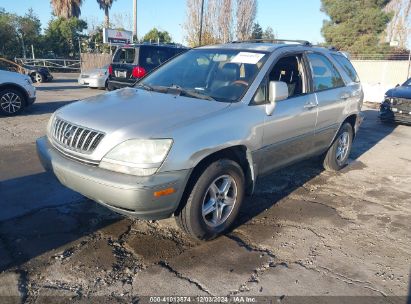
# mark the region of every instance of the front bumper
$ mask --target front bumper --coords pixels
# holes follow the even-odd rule
[[[406,112],[405,110],[400,112],[394,112],[391,110],[391,106],[388,104],[382,103],[384,104],[381,104],[379,113],[379,117],[381,121],[390,122],[396,122],[400,123],[411,124],[411,111],[407,110]]]
[[[177,208],[182,196],[189,176],[190,170],[185,170],[160,173],[147,177],[139,177],[110,171],[76,161],[66,157],[52,147],[45,136],[37,140],[37,153],[44,168],[49,171],[53,172],[62,184],[75,191],[119,213],[126,215],[143,219],[154,220],[162,219],[170,217]],[[153,193],[171,187],[175,189],[174,193],[167,196],[155,197]]]

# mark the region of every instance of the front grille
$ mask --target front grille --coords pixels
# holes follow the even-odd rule
[[[56,118],[53,124],[52,133],[53,140],[60,145],[65,148],[76,152],[88,154],[93,152],[97,147],[105,135],[104,133],[70,123],[59,118]]]

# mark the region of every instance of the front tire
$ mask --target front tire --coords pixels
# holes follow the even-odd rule
[[[176,221],[180,228],[192,237],[198,240],[209,240],[213,239],[230,228],[237,216],[244,198],[245,180],[244,174],[241,168],[236,162],[227,159],[223,159],[212,163],[204,170],[195,183],[182,210],[176,216]]]
[[[347,165],[349,156],[351,151],[353,139],[353,129],[350,123],[345,122],[339,131],[333,143],[327,152],[324,159],[323,164],[324,168],[329,171],[338,171]]]
[[[23,108],[25,104],[25,99],[22,93],[15,89],[6,89],[1,91],[0,92],[0,114],[7,116],[13,116],[18,114]]]
[[[41,83],[45,82],[45,78],[41,73],[37,73],[36,72],[35,77],[36,82]]]

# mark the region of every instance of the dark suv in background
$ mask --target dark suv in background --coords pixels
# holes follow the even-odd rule
[[[134,85],[138,80],[154,69],[175,56],[188,50],[188,49],[179,45],[162,45],[140,44],[139,45],[125,46],[117,49],[113,57],[113,62],[109,67],[108,90],[112,90]]]

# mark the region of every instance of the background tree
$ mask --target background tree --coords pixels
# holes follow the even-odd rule
[[[100,9],[104,10],[105,16],[105,22],[104,26],[107,28],[109,28],[110,24],[109,11],[110,10],[112,5],[114,1],[115,0],[97,0],[97,2],[99,5]]]
[[[254,23],[256,17],[257,9],[257,0],[237,0],[236,14],[236,35],[238,40],[247,40],[251,37]]]
[[[257,0],[204,0],[204,15],[202,35],[202,44],[226,43],[233,40],[234,34],[234,28],[238,38],[247,37],[248,40],[251,36],[257,8]],[[183,27],[185,31],[187,43],[193,47],[198,45],[199,41],[199,37],[201,14],[201,0],[186,0],[186,21]]]
[[[58,17],[62,17],[67,19],[69,18],[76,17],[78,18],[81,14],[81,10],[80,8],[82,4],[83,0],[51,0],[51,4],[53,9],[54,15]]]
[[[6,13],[4,9],[0,9],[0,57],[5,57],[11,59],[18,57],[26,57],[28,53],[31,53],[31,44],[36,48],[40,48],[41,44],[41,22],[31,9],[22,17],[15,14]]]
[[[274,40],[276,38],[274,33],[274,29],[273,31],[272,27],[268,26],[264,32],[263,35],[263,39],[272,40]]]
[[[322,33],[327,43],[343,50],[348,51],[354,54],[365,53],[380,53],[386,50],[387,46],[381,45],[380,40],[382,34],[383,34],[390,19],[390,15],[384,12],[383,9],[390,0],[352,0],[348,1],[334,0],[322,0],[322,11],[329,16],[330,20],[324,21]]]
[[[86,38],[82,33],[87,27],[87,23],[83,20],[79,19],[75,17],[73,18],[67,19],[60,17],[50,21],[46,30],[44,40],[47,47],[47,51],[50,51],[61,57],[71,57],[78,56],[79,50],[79,40]]]
[[[219,8],[217,18],[217,28],[218,34],[217,41],[220,43],[226,43],[233,40],[233,0],[219,0],[217,3],[217,7]]]
[[[166,31],[161,31],[156,28],[152,28],[143,38],[143,41],[148,41],[155,42],[159,41],[161,43],[170,43],[172,42],[172,38],[170,34]]]
[[[253,39],[262,39],[263,37],[263,30],[261,26],[260,26],[258,22],[257,22],[255,23],[254,23],[252,32],[251,37]]]
[[[186,0],[186,21],[183,26],[186,33],[186,39],[189,46],[193,47],[198,46],[199,42],[199,38],[201,11],[201,0]]]
[[[14,21],[17,16],[12,14],[7,13],[5,10],[0,8],[0,42],[1,40],[0,47],[0,57],[5,57],[11,60],[15,56],[19,56],[21,53],[20,42],[16,33],[16,29],[13,25]]]
[[[397,41],[398,43],[398,47],[404,49],[407,47],[407,43],[411,32],[411,0],[391,0],[384,9],[384,11],[393,15],[393,17],[387,27],[385,40],[386,42]]]

